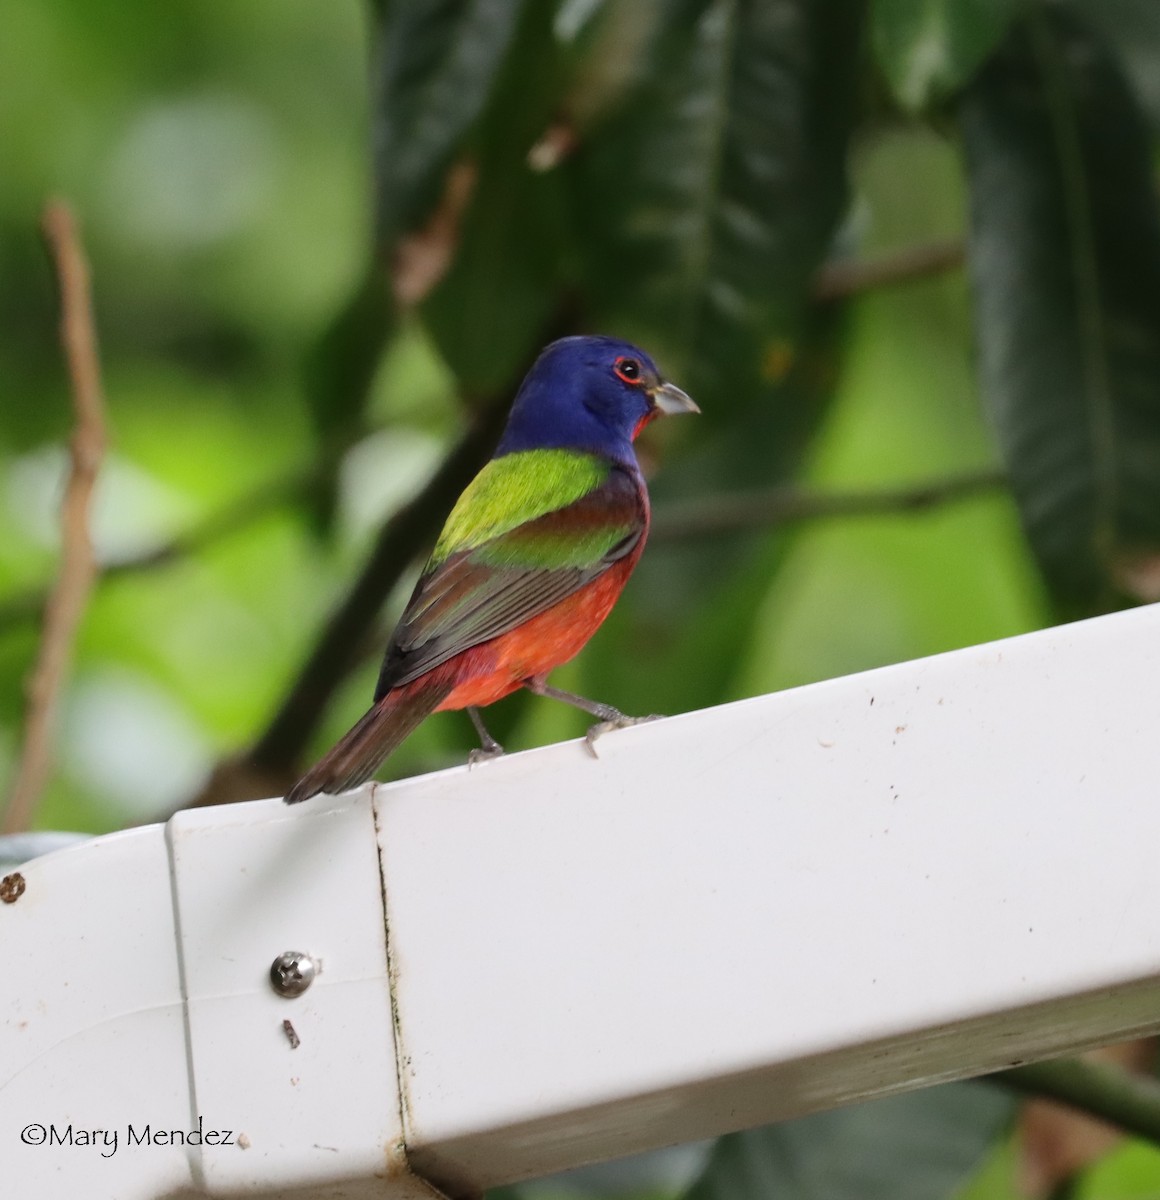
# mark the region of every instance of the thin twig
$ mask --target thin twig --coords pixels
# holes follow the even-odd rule
[[[946,238],[904,247],[869,259],[837,260],[823,265],[814,278],[813,297],[816,301],[833,301],[869,291],[943,273],[961,266],[965,258],[965,248],[962,238]]]
[[[354,666],[361,661],[384,597],[397,585],[405,571],[427,546],[441,516],[481,462],[496,435],[507,406],[501,398],[486,410],[487,414],[452,451],[421,493],[389,519],[362,573],[331,618],[274,717],[247,753],[222,765],[194,804],[218,803],[276,789],[291,769],[303,743],[318,727],[330,696]],[[906,488],[829,494],[792,488],[658,509],[653,526],[660,538],[690,537],[829,516],[919,511],[1001,485],[1003,476],[994,470],[982,470]]]
[[[57,274],[61,303],[61,340],[67,362],[76,421],[70,444],[70,469],[61,509],[62,535],[60,574],[47,602],[39,654],[27,688],[28,703],[22,751],[3,823],[3,832],[10,833],[28,829],[51,768],[52,734],[60,695],[70,663],[76,633],[97,571],[88,525],[91,499],[105,445],[104,417],[97,346],[92,313],[89,268],[71,212],[62,201],[48,204],[41,225]]]
[[[101,579],[114,579],[181,561],[216,543],[240,532],[306,494],[323,475],[322,470],[307,470],[287,475],[260,485],[170,538],[135,554],[110,559],[101,563]]]
[[[97,585],[176,563],[243,531],[289,504],[302,500],[333,476],[335,467],[348,446],[336,443],[330,449],[322,451],[310,466],[297,468],[255,486],[252,490],[233,499],[176,534],[140,551],[97,560]],[[18,623],[37,620],[43,612],[50,593],[47,586],[35,586],[0,599],[0,631]]]
[[[324,482],[340,456],[336,455],[309,468],[264,485],[157,547],[100,564],[100,579],[112,579],[166,565],[204,548],[219,538],[233,534],[288,501],[299,498]],[[377,363],[388,322],[375,316],[373,284],[369,280],[326,334],[309,367],[310,388],[320,392],[316,407],[332,406],[331,391],[344,397],[362,395],[369,385],[370,367]],[[834,300],[940,273],[961,265],[965,253],[961,239],[945,239],[903,248],[873,259],[830,262],[822,267],[815,278],[814,299],[822,301]],[[33,587],[0,600],[0,630],[18,622],[38,619],[48,598],[48,588]],[[345,446],[357,432],[357,421],[344,417]],[[345,366],[351,376],[338,381],[333,365]]]
[[[985,468],[905,487],[832,493],[790,486],[719,497],[705,497],[685,503],[666,503],[655,510],[651,537],[655,540],[689,538],[831,517],[853,517],[925,510],[1004,486],[1005,478],[1000,470]],[[101,583],[183,560],[221,539],[237,533],[310,490],[322,472],[313,468],[294,472],[259,487],[164,542],[140,552],[99,563]],[[42,612],[48,596],[47,588],[35,588],[0,601],[0,630],[21,620],[33,619]]]
[[[179,562],[214,544],[240,532],[308,492],[323,475],[321,471],[310,470],[297,472],[261,485],[167,539],[140,551],[97,561],[97,582],[101,584]],[[22,621],[34,620],[42,614],[50,594],[50,588],[38,586],[11,595],[0,602],[0,630]]]
[[[1154,1077],[1127,1071],[1110,1063],[1088,1059],[1069,1058],[1024,1065],[996,1073],[986,1078],[990,1081],[1021,1093],[1053,1099],[1103,1121],[1121,1130],[1160,1144],[1160,1082]]]
[[[856,517],[919,512],[1001,488],[1006,481],[1003,472],[994,468],[983,468],[904,487],[829,492],[792,485],[720,497],[703,497],[695,501],[657,505],[649,540],[675,540],[756,529],[767,529],[786,524],[833,517]]]

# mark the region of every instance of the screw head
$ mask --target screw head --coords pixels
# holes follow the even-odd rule
[[[270,968],[270,981],[275,992],[283,997],[292,998],[300,995],[307,990],[316,977],[318,970],[315,960],[308,954],[297,951],[287,951],[275,958]]]

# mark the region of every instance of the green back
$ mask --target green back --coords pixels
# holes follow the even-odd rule
[[[429,568],[436,566],[453,554],[481,545],[547,513],[563,508],[600,486],[607,478],[612,468],[607,461],[589,454],[559,449],[543,449],[516,452],[491,460],[465,489],[448,518],[431,557]]]

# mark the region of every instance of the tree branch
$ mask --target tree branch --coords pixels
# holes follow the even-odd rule
[[[833,517],[855,517],[922,511],[1003,487],[1006,481],[1001,470],[983,468],[906,487],[827,492],[790,485],[740,494],[663,504],[654,513],[650,537],[655,541],[699,537]],[[180,560],[246,528],[285,503],[307,494],[327,468],[321,466],[293,473],[263,485],[168,540],[139,553],[100,563],[100,582],[146,571]],[[20,620],[34,619],[42,610],[49,594],[43,587],[12,596],[0,603],[0,630]]]
[[[1130,1072],[1107,1062],[1075,1058],[1067,1058],[1019,1066],[987,1076],[986,1080],[1024,1094],[1053,1099],[1130,1133],[1160,1145],[1160,1081],[1151,1076]]]
[[[307,363],[307,388],[312,409],[322,411],[333,405],[345,410],[338,423],[348,442],[357,431],[357,415],[371,380],[392,320],[381,304],[382,285],[371,272],[321,339]],[[327,490],[329,477],[321,464],[259,488],[172,539],[146,551],[100,564],[101,579],[116,578],[167,564],[198,551],[219,538],[233,534],[289,500],[307,497],[316,489]],[[945,239],[908,247],[867,260],[836,261],[823,265],[814,280],[814,300],[830,301],[936,274],[960,266],[965,255],[962,239]],[[37,586],[0,600],[0,628],[39,617],[48,598],[48,589]],[[319,510],[328,511],[333,497],[319,497]],[[332,466],[340,456],[329,458]]]
[[[427,548],[441,520],[495,442],[507,411],[509,396],[493,397],[477,422],[453,450],[420,494],[386,521],[371,556],[355,584],[330,619],[277,712],[249,751],[220,765],[193,804],[221,803],[276,791],[288,782],[301,748],[314,733],[333,692],[361,659],[384,598],[395,588],[411,563]],[[906,488],[826,494],[790,487],[722,499],[661,507],[654,517],[653,535],[662,539],[702,536],[822,517],[919,511],[1001,485],[1004,477],[995,470],[982,470]]]
[[[506,395],[484,408],[484,415],[450,454],[422,492],[386,521],[373,554],[347,597],[336,610],[286,698],[250,751],[222,766],[194,803],[211,803],[266,792],[289,774],[300,746],[313,734],[332,693],[362,657],[382,602],[429,543],[441,519],[484,458],[499,430],[508,399]],[[791,486],[659,506],[653,517],[652,540],[665,541],[772,528],[801,521],[923,511],[1001,487],[1005,479],[999,470],[982,469],[906,487],[826,492]],[[147,570],[176,561],[236,532],[295,497],[306,494],[325,467],[321,465],[265,485],[161,545],[137,555],[109,562],[103,569],[101,580]],[[47,596],[44,590],[13,598],[0,607],[0,624],[41,610]]]
[[[321,465],[305,470],[299,470],[255,487],[252,491],[235,499],[171,537],[139,552],[98,561],[98,584],[163,567],[191,556],[219,541],[239,533],[286,504],[309,495],[319,481],[326,478],[328,467]],[[11,595],[0,602],[0,631],[15,623],[39,619],[48,600],[49,588],[38,586]]]
[[[70,470],[61,509],[62,535],[60,574],[45,607],[44,628],[37,661],[27,687],[28,703],[23,748],[4,817],[3,833],[27,830],[51,769],[53,729],[61,690],[69,668],[76,630],[86,606],[96,569],[89,528],[90,503],[105,445],[104,417],[99,364],[91,303],[89,268],[71,212],[62,201],[47,205],[41,225],[56,270],[61,302],[61,340],[68,367],[76,421],[70,444]]]
[[[307,398],[322,442],[311,464],[260,485],[167,540],[145,550],[98,563],[100,582],[146,571],[178,561],[240,531],[291,501],[309,501],[320,523],[329,522],[334,505],[335,473],[345,453],[364,431],[360,423],[367,396],[394,318],[378,302],[386,283],[371,269],[311,350],[304,369]],[[0,599],[0,630],[16,623],[39,620],[48,600],[50,588],[39,585]],[[336,415],[323,416],[333,408]],[[332,428],[324,428],[328,419]]]
[[[361,573],[328,622],[280,707],[247,755],[250,765],[259,770],[284,771],[291,765],[318,724],[334,690],[359,661],[359,649],[374,624],[382,604],[437,531],[438,524],[490,453],[501,429],[509,398],[505,393],[501,402],[487,408],[453,449],[420,493],[387,520]]]
[[[832,301],[942,273],[960,267],[965,260],[965,247],[961,238],[947,238],[905,247],[865,260],[839,260],[824,264],[814,278],[813,297],[815,301]]]
[[[454,447],[420,493],[387,520],[359,577],[330,617],[280,705],[252,746],[237,756],[220,762],[189,807],[232,802],[275,792],[289,784],[300,752],[318,727],[335,690],[362,659],[366,640],[374,627],[381,606],[413,562],[431,542],[445,513],[486,459],[500,431],[510,396],[484,410],[458,444]]]
[[[502,426],[511,396],[504,395],[483,409],[479,417],[416,496],[386,520],[362,572],[332,614],[278,708],[250,748],[219,763],[197,795],[185,806],[202,806],[232,802],[275,793],[291,783],[295,762],[319,724],[334,692],[361,659],[381,606],[411,565],[434,538],[441,520],[489,454]]]
[[[995,468],[983,468],[906,487],[828,492],[791,485],[721,497],[712,497],[658,506],[653,519],[650,540],[675,540],[770,527],[822,518],[870,516],[893,513],[913,513],[1001,488],[1006,482],[1002,471]]]

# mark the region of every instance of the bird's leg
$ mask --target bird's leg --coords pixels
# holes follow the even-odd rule
[[[599,718],[599,722],[588,729],[585,739],[587,748],[593,757],[598,757],[594,742],[604,733],[653,721],[662,718],[657,714],[641,717],[630,717],[610,705],[588,699],[549,685],[541,678],[525,680],[524,686],[535,694],[559,700]]]
[[[468,706],[466,710],[481,741],[481,747],[471,750],[468,756],[468,763],[469,767],[481,762],[500,756],[505,753],[503,746],[491,735],[484,724],[478,707]]]

